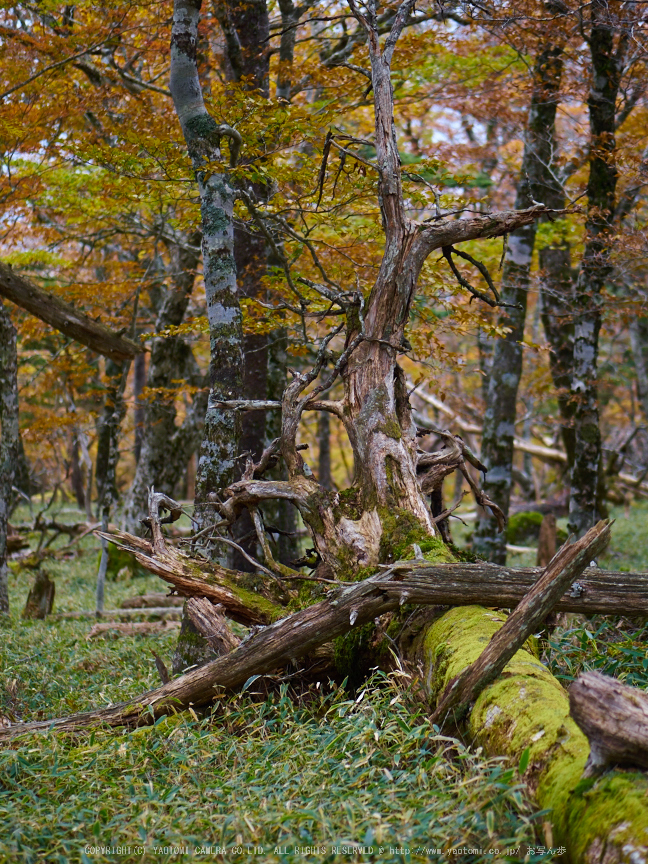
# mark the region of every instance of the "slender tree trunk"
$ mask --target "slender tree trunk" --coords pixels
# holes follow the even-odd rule
[[[7,548],[8,520],[10,515],[16,466],[20,447],[19,426],[19,410],[17,376],[17,339],[16,332],[9,313],[8,305],[0,299],[0,614],[9,614]]]
[[[203,384],[190,348],[181,335],[159,336],[152,340],[146,385],[157,395],[139,403],[135,410],[142,415],[139,427],[140,449],[135,476],[129,493],[125,514],[125,524],[128,531],[139,533],[141,519],[148,513],[148,488],[153,485],[157,491],[173,496],[177,481],[181,478],[191,454],[197,449],[206,406],[206,397],[202,390],[193,397],[184,421],[179,427],[172,381],[184,378],[196,387]],[[167,289],[159,308],[155,328],[158,333],[181,324],[186,313],[200,259],[200,232],[195,232],[176,243],[169,243],[171,287]]]
[[[501,294],[503,303],[511,304],[500,313],[498,324],[508,329],[507,334],[496,342],[489,379],[486,410],[484,419],[481,458],[488,470],[483,490],[497,504],[504,514],[508,514],[512,484],[512,471],[517,395],[522,370],[524,330],[536,225],[532,223],[513,232],[509,240],[505,260]],[[553,39],[538,52],[534,69],[534,82],[520,178],[517,191],[516,208],[522,209],[537,201],[545,203],[546,179],[553,152],[556,110],[562,73],[562,46]],[[495,517],[483,509],[475,531],[473,544],[476,551],[487,560],[502,564],[506,563],[506,537],[503,531],[498,532]]]
[[[103,411],[99,426],[96,466],[97,502],[97,514],[101,521],[104,534],[108,529],[110,516],[119,500],[119,492],[117,486],[117,467],[119,459],[119,443],[121,427],[126,408],[124,394],[130,362],[118,363],[106,360],[106,374],[109,380],[107,388]],[[105,579],[108,566],[108,548],[106,540],[102,537],[101,546],[101,554],[97,576],[96,595],[96,611],[98,616],[103,613]]]
[[[631,347],[636,374],[637,392],[644,420],[648,424],[648,319],[644,317],[637,317],[632,319],[629,326]]]
[[[146,417],[146,411],[141,399],[141,395],[146,385],[146,354],[140,354],[135,358],[134,363],[133,397],[135,402],[134,415],[135,431],[134,433],[135,437],[134,452],[136,463],[139,463],[141,454],[142,444],[145,435]]]
[[[597,380],[598,342],[601,323],[602,290],[612,270],[610,259],[613,237],[613,222],[617,177],[615,131],[616,122],[616,103],[628,34],[622,33],[615,52],[615,26],[607,0],[594,0],[590,7],[591,25],[589,44],[592,62],[592,81],[588,100],[591,140],[585,249],[574,291],[575,324],[574,331],[574,356],[571,380],[571,394],[574,404],[574,460],[572,468],[569,517],[571,530],[579,537],[598,519],[599,474],[601,466],[601,448]]]
[[[549,360],[550,370],[557,397],[561,421],[561,435],[567,458],[567,467],[570,472],[574,459],[574,435],[573,420],[575,407],[571,394],[571,372],[573,365],[574,340],[573,305],[573,292],[570,245],[566,239],[558,239],[540,250],[539,255],[542,315],[543,327],[550,347]],[[548,205],[560,210],[565,204],[565,193],[559,186],[547,199]]]

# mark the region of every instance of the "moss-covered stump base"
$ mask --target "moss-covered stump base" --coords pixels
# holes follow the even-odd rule
[[[518,651],[497,680],[483,691],[476,701],[467,723],[467,735],[475,744],[483,747],[487,754],[508,756],[516,765],[528,749],[528,763],[524,776],[540,808],[551,810],[554,843],[567,847],[567,860],[587,864],[645,864],[648,860],[648,778],[640,771],[612,770],[597,780],[581,780],[589,754],[589,742],[569,715],[568,694],[537,658],[534,645],[528,643],[528,650]],[[426,678],[426,689],[433,698],[440,694],[451,679],[476,660],[506,618],[505,614],[474,606],[453,608],[429,626],[421,638],[419,651]]]

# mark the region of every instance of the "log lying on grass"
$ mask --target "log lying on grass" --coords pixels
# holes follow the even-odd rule
[[[150,723],[156,718],[188,707],[209,704],[225,689],[236,689],[252,676],[272,672],[304,656],[319,646],[398,607],[399,600],[386,594],[383,587],[397,575],[389,571],[371,577],[357,584],[340,589],[325,600],[257,631],[232,652],[187,673],[163,686],[143,694],[133,701],[56,720],[19,724],[0,729],[0,740],[31,732],[70,731],[101,725],[133,727]]]
[[[549,563],[541,577],[508,618],[506,622],[493,637],[478,659],[448,684],[439,698],[432,720],[442,726],[448,719],[454,724],[463,718],[481,691],[498,677],[508,662],[534,632],[539,628],[565,590],[583,571],[587,562],[601,553],[608,546],[610,535],[610,522],[600,522],[572,545],[564,545]]]
[[[403,602],[428,605],[480,605],[504,608],[515,607],[535,584],[543,572],[541,568],[514,569],[482,562],[474,564],[464,563],[436,564],[421,559],[394,562],[390,569],[399,575],[385,590],[396,595]],[[98,533],[134,555],[141,566],[168,582],[183,596],[204,596],[223,606],[230,617],[243,623],[263,624],[281,617],[285,611],[267,599],[239,587],[235,580],[245,575],[214,566],[205,561],[198,562],[180,555],[173,547],[167,546],[162,554],[155,553],[151,542],[123,532],[116,531],[105,535]],[[577,612],[585,614],[648,615],[648,573],[635,573],[608,571],[589,566],[558,601],[554,610],[561,612]],[[255,605],[246,612],[241,609],[248,600]]]
[[[569,698],[571,716],[589,740],[590,753],[584,773],[584,777],[595,777],[610,765],[626,765],[648,769],[648,693],[625,685],[610,677],[594,672],[588,672],[581,675],[570,687]]]
[[[448,708],[448,697],[457,691],[457,682],[465,684],[464,693],[475,700],[466,725],[467,737],[490,755],[506,756],[520,766],[540,808],[551,810],[553,845],[565,845],[569,861],[587,864],[616,864],[622,862],[646,862],[648,853],[648,778],[641,772],[612,771],[595,781],[582,777],[590,756],[589,742],[569,714],[569,701],[565,690],[536,657],[532,646],[511,655],[511,634],[517,634],[517,644],[526,631],[515,621],[527,612],[526,621],[533,622],[533,603],[521,604],[507,621],[504,614],[474,606],[455,607],[428,626],[420,638],[418,659],[426,689],[433,700],[440,700],[435,717]],[[585,712],[593,740],[600,740],[604,710]],[[616,682],[608,697],[619,712],[629,697]],[[489,674],[494,660],[507,655],[511,658],[494,682]],[[606,758],[618,758],[622,748],[608,733]],[[633,714],[635,722],[648,705],[648,696],[640,694],[641,707]],[[582,705],[583,685],[577,686],[572,701]],[[631,722],[633,742],[637,744],[637,723]],[[622,753],[630,761],[628,746]],[[622,720],[618,713],[617,733]]]
[[[406,574],[397,569],[390,568],[361,582],[332,590],[326,599],[260,630],[228,654],[189,672],[162,687],[144,694],[135,701],[54,721],[22,724],[0,731],[0,738],[32,731],[45,731],[49,729],[71,730],[104,723],[113,726],[134,726],[149,723],[152,719],[175,710],[212,702],[222,688],[231,689],[239,687],[251,676],[272,672],[304,656],[319,646],[402,605],[408,599],[408,591],[397,588]],[[605,527],[601,529],[607,538],[610,529]],[[581,569],[587,558],[580,556]],[[578,576],[577,567],[571,574]]]
[[[581,779],[591,750],[588,741],[569,714],[569,698],[560,684],[542,664],[531,648],[517,652],[496,681],[485,688],[477,698],[466,724],[466,738],[490,755],[506,756],[515,764],[527,765],[524,775],[539,808],[551,810],[554,846],[565,845],[569,861],[587,864],[611,864],[648,861],[648,778],[640,771],[610,771],[596,781]],[[474,606],[453,608],[429,627],[422,638],[419,656],[426,688],[432,699],[441,693],[452,679],[477,660],[491,638],[506,620],[505,614]]]

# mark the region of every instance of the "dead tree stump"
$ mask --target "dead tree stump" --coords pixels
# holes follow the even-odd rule
[[[45,619],[52,611],[55,595],[55,583],[50,580],[46,571],[38,569],[34,583],[30,590],[22,616],[24,619]]]
[[[546,567],[557,552],[557,539],[556,518],[553,513],[548,513],[543,518],[540,529],[536,563],[538,567]]]
[[[603,772],[607,767],[615,765],[630,766],[648,769],[648,693],[621,683],[613,678],[594,672],[588,672],[581,675],[571,686],[569,692],[570,715],[589,740],[590,752],[583,776],[591,777]]]

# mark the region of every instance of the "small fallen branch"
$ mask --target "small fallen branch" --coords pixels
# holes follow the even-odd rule
[[[88,640],[111,633],[118,633],[122,635],[151,635],[176,629],[180,626],[179,622],[165,620],[154,622],[131,622],[127,623],[113,622],[98,623],[93,626],[86,636],[86,640]]]
[[[613,678],[594,672],[585,672],[571,686],[569,692],[570,715],[589,740],[590,754],[583,774],[584,778],[597,776],[610,766],[620,765],[648,769],[648,693],[621,683]]]
[[[101,618],[129,618],[138,616],[151,617],[161,617],[173,619],[182,617],[182,608],[176,607],[148,607],[133,609],[125,608],[105,610],[101,613]],[[96,610],[81,610],[57,613],[52,616],[53,620],[96,618],[97,614]]]
[[[564,545],[547,567],[542,576],[491,640],[478,659],[448,684],[438,701],[431,721],[442,727],[449,723],[456,724],[463,719],[480,692],[498,677],[508,662],[524,643],[540,626],[567,588],[582,574],[588,563],[605,549],[610,539],[610,522],[605,520],[593,527],[579,540],[571,545]]]
[[[162,593],[153,593],[155,594],[138,595],[134,597],[124,600],[121,605],[120,609],[139,609],[168,607],[182,607],[184,602],[183,598],[176,595],[169,595]]]

